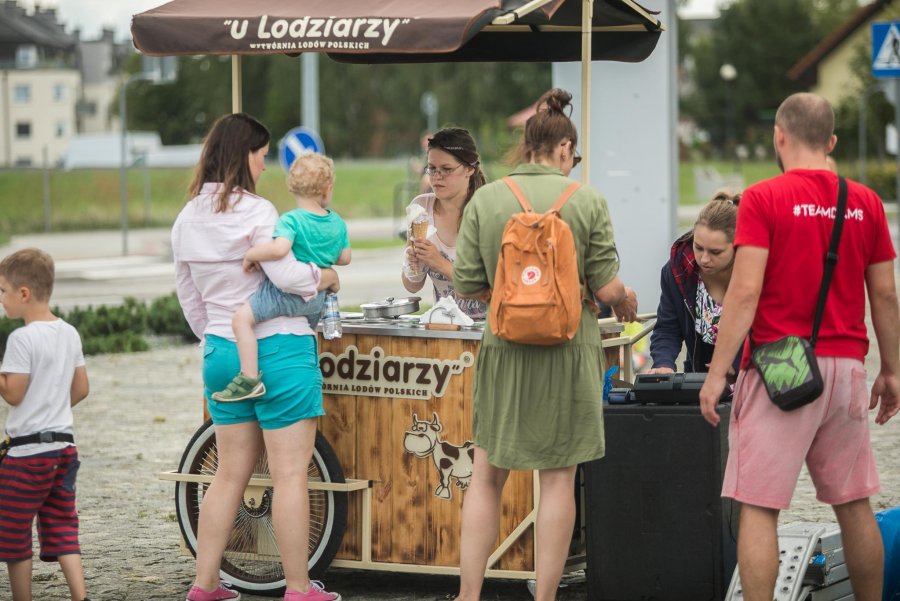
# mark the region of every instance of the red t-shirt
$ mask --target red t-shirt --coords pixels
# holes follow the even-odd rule
[[[751,332],[755,344],[769,342],[787,335],[811,336],[817,298],[832,230],[837,199],[838,179],[832,171],[796,169],[747,188],[740,202],[734,243],[736,247],[745,245],[769,249],[763,285]],[[870,265],[896,258],[882,203],[874,191],[847,179],[848,191],[847,210],[838,252],[839,257],[832,280],[815,351],[817,355],[864,359],[869,345],[865,323],[865,270]],[[750,360],[749,339],[745,344],[741,368],[746,368]]]

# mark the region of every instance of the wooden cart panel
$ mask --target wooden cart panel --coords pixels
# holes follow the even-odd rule
[[[403,398],[392,396],[353,395],[352,391],[324,393],[326,416],[320,419],[320,428],[336,451],[347,478],[375,480],[372,497],[371,561],[426,566],[459,566],[459,540],[463,487],[469,483],[465,477],[467,441],[471,441],[473,365],[467,365],[460,373],[447,376],[442,396],[432,395],[426,398]],[[369,355],[378,347],[381,356],[456,361],[465,353],[477,354],[478,340],[345,334],[341,339],[329,341],[320,339],[320,352],[338,356],[353,345],[361,355]],[[498,547],[527,519],[534,506],[534,489],[532,472],[512,472],[502,498],[502,514]],[[363,556],[361,496],[351,494],[347,530],[337,559],[361,560]],[[505,570],[530,571],[534,569],[532,526],[528,526],[523,535],[509,547],[492,567]],[[441,455],[409,452],[406,445],[422,444],[425,434],[436,440],[435,451]],[[447,470],[442,482],[439,464]],[[462,458],[454,462],[455,452]]]

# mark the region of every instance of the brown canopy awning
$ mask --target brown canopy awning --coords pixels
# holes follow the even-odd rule
[[[331,58],[344,62],[379,63],[475,61],[580,61],[581,0],[312,0],[176,0],[134,16],[131,30],[136,48],[149,55],[216,54],[293,54],[311,51],[328,53]],[[592,60],[641,61],[650,55],[663,28],[654,14],[630,0],[595,0],[592,23]]]
[[[590,155],[590,60],[643,61],[653,51],[664,27],[655,14],[631,0],[176,0],[134,16],[131,28],[135,47],[147,55],[232,54],[232,108],[236,112],[241,110],[240,54],[299,54],[305,52],[324,52],[336,61],[362,63],[452,62],[457,61],[485,62],[502,61],[541,62],[582,61],[582,155],[588,164]],[[588,169],[583,169],[582,182],[588,183]]]

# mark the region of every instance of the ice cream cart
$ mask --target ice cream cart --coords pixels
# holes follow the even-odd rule
[[[313,577],[329,566],[442,574],[458,574],[460,504],[471,473],[472,454],[470,440],[472,371],[481,335],[480,326],[454,331],[429,330],[408,320],[365,322],[347,320],[341,340],[319,342],[326,411],[309,468],[311,517],[310,566]],[[339,62],[374,63],[483,61],[582,61],[582,154],[589,162],[590,92],[590,60],[642,61],[652,52],[664,27],[656,16],[631,0],[465,0],[451,4],[440,0],[381,3],[360,0],[295,2],[227,0],[176,0],[134,16],[132,31],[136,47],[147,55],[232,54],[232,104],[235,111],[241,110],[241,54],[324,52]],[[270,520],[271,487],[264,455],[246,491],[222,565],[224,576],[242,590],[276,594],[284,585]],[[504,497],[499,542],[489,562],[488,576],[534,578],[534,520],[539,491],[531,473],[511,475]],[[200,503],[217,467],[214,427],[208,421],[195,434],[185,450],[177,471],[162,476],[176,482],[176,512],[186,545],[194,551]],[[611,331],[610,352],[631,346]],[[572,564],[579,562],[576,544]]]
[[[456,330],[432,330],[418,323],[415,317],[368,319],[349,314],[342,322],[342,338],[318,341],[326,416],[320,418],[319,431],[310,468],[310,572],[315,576],[330,566],[360,569],[458,575],[461,502],[472,472],[471,393],[473,369],[484,322]],[[271,523],[271,482],[263,455],[245,494],[221,568],[226,578],[242,590],[266,594],[282,591],[284,582]],[[500,533],[489,562],[488,577],[531,579],[535,577],[534,523],[540,491],[532,472],[512,472],[503,494]],[[200,428],[185,449],[178,471],[162,473],[161,478],[176,481],[176,513],[188,549],[195,551],[200,502],[216,470],[215,432],[210,421]],[[599,321],[609,362],[622,363],[625,379],[629,378],[631,346],[653,329],[653,316],[642,316],[645,322],[641,331],[627,337],[615,320]],[[584,520],[578,519],[567,569],[584,568]]]

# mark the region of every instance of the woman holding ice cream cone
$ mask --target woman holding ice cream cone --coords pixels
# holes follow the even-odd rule
[[[458,298],[452,286],[453,268],[456,252],[456,240],[464,209],[476,190],[486,182],[474,140],[467,130],[460,128],[444,128],[427,140],[427,163],[424,170],[430,181],[433,192],[415,197],[407,209],[409,244],[407,248],[402,273],[402,282],[408,292],[420,292],[428,278],[432,280],[435,302],[445,297],[452,297],[463,312],[473,319],[485,319],[486,305],[478,300]]]

